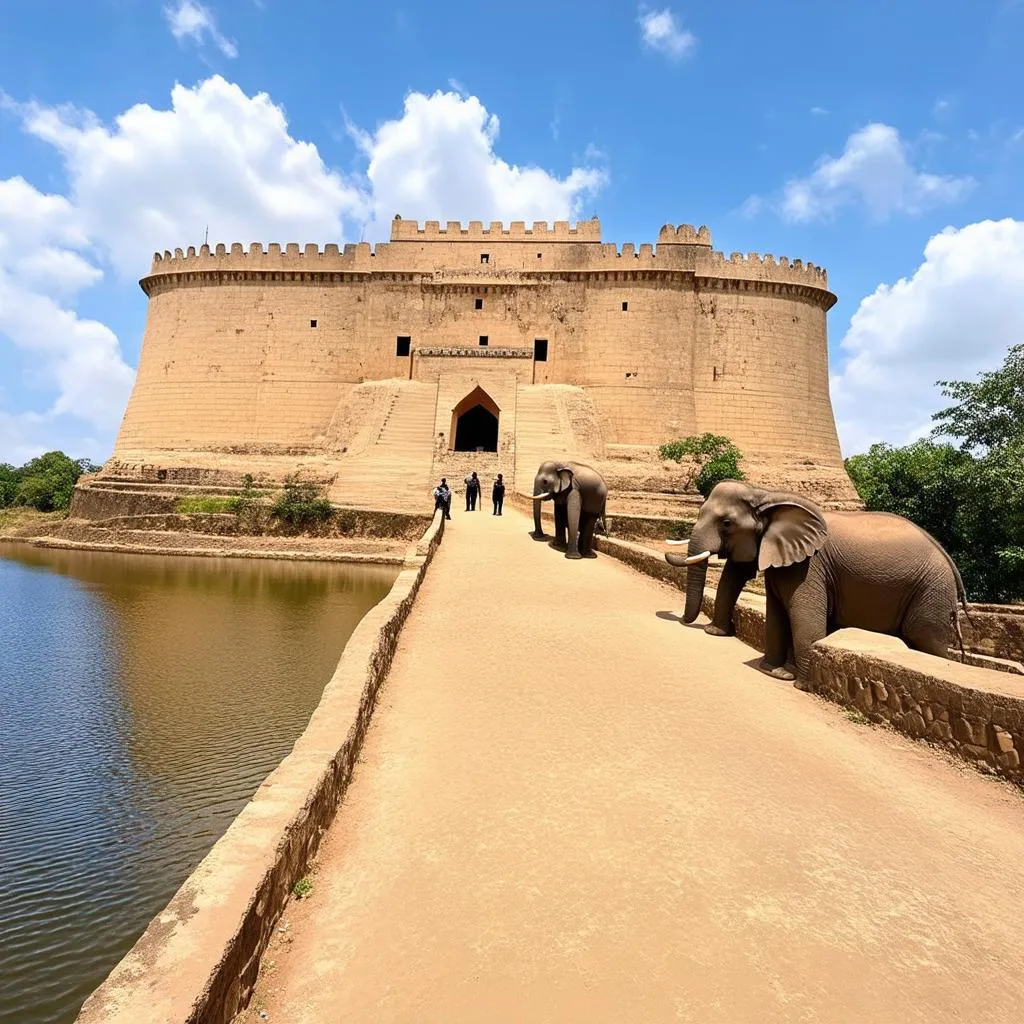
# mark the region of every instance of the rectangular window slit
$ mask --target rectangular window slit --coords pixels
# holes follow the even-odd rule
[[[489,264],[489,254],[483,252],[480,256],[480,260],[481,264]]]
[[[312,328],[316,328],[317,326],[318,321],[315,319],[311,319],[310,322],[310,327]]]
[[[623,301],[621,305],[621,308],[623,312],[628,311],[628,303],[627,301]]]
[[[548,355],[548,343],[547,339],[535,339],[534,344],[534,360],[537,362],[546,362]]]
[[[396,356],[401,357],[406,357],[410,356],[411,346],[411,336],[398,336],[396,340]]]
[[[483,309],[483,298],[476,298],[474,301],[474,307],[477,311]]]
[[[482,335],[479,338],[479,345],[483,347],[487,347],[489,342],[488,336]]]

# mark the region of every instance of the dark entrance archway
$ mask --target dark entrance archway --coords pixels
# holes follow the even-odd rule
[[[480,450],[488,452],[497,452],[498,448],[500,410],[489,395],[479,385],[453,409],[450,439],[450,450],[469,452]]]

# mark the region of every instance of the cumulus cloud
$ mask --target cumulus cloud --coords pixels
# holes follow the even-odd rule
[[[521,167],[507,162],[493,151],[499,134],[499,120],[475,97],[437,91],[431,96],[413,92],[406,97],[402,117],[386,122],[370,134],[350,124],[348,129],[367,159],[366,175],[372,200],[373,217],[367,232],[379,237],[396,213],[408,219],[545,220],[567,219],[579,215],[585,198],[593,195],[607,182],[606,170],[596,167],[575,168],[563,179],[535,166]]]
[[[695,35],[682,27],[675,14],[668,8],[656,12],[641,6],[638,17],[642,40],[645,46],[674,60],[679,60],[691,54],[696,46],[697,40]]]
[[[955,201],[965,195],[972,185],[971,179],[937,175],[919,170],[913,166],[910,149],[893,126],[873,122],[850,136],[840,157],[821,157],[810,176],[789,181],[785,187],[781,204],[781,213],[786,220],[801,222],[830,218],[841,206],[861,203],[875,219],[883,220],[893,213],[917,213],[924,209]]]
[[[207,226],[211,241],[342,242],[362,232],[382,237],[395,214],[417,219],[567,219],[608,180],[594,153],[563,177],[535,167],[512,164],[495,153],[500,121],[473,96],[451,92],[408,95],[402,116],[367,132],[351,125],[366,171],[347,175],[326,166],[314,144],[291,136],[285,112],[265,94],[250,96],[218,75],[191,88],[175,85],[168,110],[138,103],[106,125],[88,111],[3,101],[29,134],[52,145],[62,158],[68,182],[66,195],[43,193],[20,177],[0,181],[0,339],[22,355],[23,383],[57,395],[46,409],[23,413],[5,411],[0,393],[0,458],[37,452],[63,436],[62,446],[95,458],[107,455],[133,380],[115,335],[105,325],[76,315],[78,293],[102,280],[109,269],[126,286],[147,271],[152,251],[201,243]],[[82,450],[85,435],[99,448]]]
[[[164,13],[173,36],[178,42],[188,38],[201,46],[208,38],[228,58],[235,58],[239,54],[235,43],[223,36],[218,29],[214,15],[207,7],[192,0],[177,0],[177,3],[164,7]]]
[[[931,432],[931,414],[949,403],[934,384],[939,379],[974,379],[977,373],[1000,366],[1009,346],[1024,340],[1024,220],[981,221],[958,229],[950,227],[930,239],[925,248],[923,261],[911,277],[881,285],[861,302],[839,347],[846,360],[832,379],[833,402],[844,455],[859,453],[878,440],[901,445]]]

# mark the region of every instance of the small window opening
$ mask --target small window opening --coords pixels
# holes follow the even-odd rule
[[[628,303],[627,301],[623,301],[621,305],[621,308],[623,312],[624,312],[628,311]]]
[[[310,322],[310,327],[312,328],[316,328],[318,323],[319,322],[315,319],[311,319]]]
[[[479,338],[479,345],[482,347],[487,347],[489,341],[488,336],[482,335]]]
[[[489,254],[483,252],[480,256],[480,260],[481,264],[489,264]]]
[[[540,252],[537,253],[537,258],[540,259],[541,259],[543,254]]]
[[[411,336],[398,336],[396,342],[396,355],[399,357],[407,357],[410,355],[411,345]]]
[[[534,346],[534,360],[537,362],[546,362],[548,355],[548,343],[547,339],[535,339]]]
[[[474,308],[477,310],[483,310],[483,298],[476,298],[474,301]]]

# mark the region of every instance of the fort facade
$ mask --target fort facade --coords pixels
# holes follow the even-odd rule
[[[413,222],[395,217],[388,243],[314,246],[217,245],[155,254],[150,274],[140,281],[150,303],[138,374],[106,476],[172,479],[251,472],[277,478],[297,469],[322,480],[337,503],[390,508],[420,502],[436,476],[500,472],[526,490],[539,460],[561,452],[601,464],[621,491],[671,491],[656,445],[706,430],[732,438],[761,482],[803,486],[821,500],[842,503],[855,497],[843,469],[828,388],[827,311],[835,302],[824,270],[801,260],[715,252],[707,228],[664,226],[655,245],[604,243],[598,221],[508,224]]]

